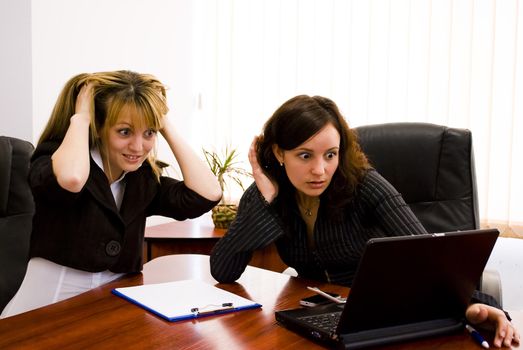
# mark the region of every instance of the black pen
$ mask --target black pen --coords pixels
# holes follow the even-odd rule
[[[467,324],[464,326],[471,335],[482,347],[487,349],[489,348],[489,344],[488,343],[481,335],[478,331],[477,331],[471,326]]]

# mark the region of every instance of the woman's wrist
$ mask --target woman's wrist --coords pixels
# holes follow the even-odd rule
[[[268,198],[258,189],[259,198],[260,198],[264,205],[265,206],[267,207],[270,206],[273,201],[275,196],[269,196]]]
[[[71,115],[70,122],[73,123],[80,123],[89,125],[90,123],[90,115],[87,113],[75,113],[72,117]]]

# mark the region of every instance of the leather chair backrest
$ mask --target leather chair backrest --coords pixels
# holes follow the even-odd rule
[[[23,279],[27,266],[30,238],[32,226],[32,218],[34,211],[34,202],[27,178],[29,170],[30,158],[34,149],[32,143],[22,140],[4,136],[0,136],[0,310],[2,310],[18,289]]]
[[[471,132],[466,129],[460,129],[426,123],[410,123],[392,123],[363,126],[355,128],[362,148],[368,157],[372,166],[400,192],[415,214],[429,232],[444,232],[479,228],[479,220],[472,140]]]

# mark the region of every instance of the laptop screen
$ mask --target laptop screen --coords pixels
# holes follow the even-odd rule
[[[499,233],[496,229],[455,232],[442,234],[432,234],[371,239],[366,247],[338,326],[337,334],[351,333],[366,330],[446,318],[463,318],[472,294],[478,283]]]

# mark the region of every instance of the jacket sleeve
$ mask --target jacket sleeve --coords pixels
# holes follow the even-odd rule
[[[360,194],[364,200],[365,205],[369,207],[370,212],[374,212],[374,218],[380,225],[385,233],[390,236],[424,234],[428,232],[426,230],[412,211],[399,192],[384,178],[377,171],[371,170],[367,174],[360,189]]]
[[[160,215],[173,218],[177,220],[183,220],[198,217],[212,209],[219,201],[211,201],[200,195],[186,186],[184,182],[173,178],[162,176],[158,185],[158,190],[154,199],[148,209],[147,215]]]
[[[53,151],[60,145],[57,143],[46,143],[41,146],[38,146],[33,155],[31,161],[30,170],[28,179],[34,198],[45,197],[50,203],[68,203],[72,204],[81,194],[67,191],[59,185],[52,168],[52,163],[51,156]]]
[[[284,231],[277,215],[273,207],[274,203],[269,204],[264,201],[254,182],[245,192],[241,198],[236,218],[231,224],[227,232],[216,244],[211,252],[210,261],[211,274],[218,282],[225,283],[229,283],[238,279],[244,271],[252,256],[253,251],[265,247],[283,235]]]
[[[510,321],[512,320],[510,316],[506,311],[502,310],[502,309],[499,303],[494,297],[490,295],[477,290],[476,289],[473,293],[471,300],[471,303],[482,303],[487,305],[492,306],[501,310],[504,312],[508,320]]]

